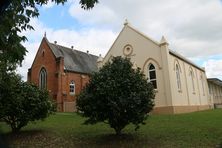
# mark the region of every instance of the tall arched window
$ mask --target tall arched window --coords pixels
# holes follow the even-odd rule
[[[203,76],[201,75],[200,77],[202,85],[203,96],[204,94],[205,96],[205,89]]]
[[[192,69],[190,67],[190,77],[191,79],[193,92],[195,92],[195,88],[194,79],[194,74]]]
[[[73,80],[71,81],[69,87],[70,85],[70,94],[73,95],[75,94],[75,82]]]
[[[152,64],[151,63],[148,67],[148,82],[151,82],[152,83],[154,88],[157,89],[157,85],[156,72],[155,66]]]
[[[39,77],[39,88],[42,89],[46,89],[47,87],[47,73],[45,68],[43,68],[40,70]]]
[[[181,90],[181,83],[180,74],[180,70],[178,64],[176,64],[176,77],[178,90]]]

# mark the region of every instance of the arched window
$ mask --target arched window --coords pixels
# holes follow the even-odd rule
[[[157,85],[156,72],[155,66],[152,64],[151,63],[148,67],[148,82],[151,82],[152,83],[154,88],[157,89]]]
[[[40,70],[39,77],[39,88],[42,89],[46,89],[47,87],[47,73],[45,68],[43,68]]]
[[[178,90],[181,90],[181,83],[180,74],[180,70],[178,64],[176,64],[176,77]]]
[[[193,92],[195,92],[194,77],[194,74],[192,69],[190,69],[190,77],[191,79]]]
[[[200,76],[202,85],[203,95],[205,95],[205,89],[203,76],[201,74],[201,78]]]
[[[73,95],[75,94],[75,82],[73,80],[71,81],[69,87],[70,85],[70,94]]]

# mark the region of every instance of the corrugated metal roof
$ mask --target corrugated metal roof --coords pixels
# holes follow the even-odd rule
[[[211,82],[217,85],[222,86],[222,81],[220,79],[216,78],[208,78],[207,81]]]
[[[73,49],[69,48],[59,45],[48,42],[49,46],[51,49],[56,58],[61,57],[65,58],[64,59],[64,70],[66,71],[70,71],[82,73],[86,73],[88,74],[98,70],[97,66],[97,62],[98,56],[97,56],[87,53]]]

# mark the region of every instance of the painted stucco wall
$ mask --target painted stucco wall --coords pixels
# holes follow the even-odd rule
[[[155,100],[155,105],[156,107],[161,106],[168,106],[165,94],[163,69],[162,68],[162,60],[160,48],[158,44],[154,41],[150,40],[132,28],[128,26],[125,26],[114,43],[105,57],[104,56],[103,64],[110,60],[110,57],[115,56],[121,56],[125,57],[124,52],[124,47],[127,45],[131,45],[133,50],[131,56],[130,56],[132,63],[138,67],[140,67],[143,71],[147,78],[148,72],[148,66],[151,62],[155,67],[156,69],[157,83],[157,88]]]
[[[208,88],[205,71],[198,68],[194,66],[185,60],[178,58],[172,54],[169,50],[167,41],[163,37],[159,43],[154,41],[129,25],[124,25],[124,27],[117,38],[104,58],[101,64],[104,64],[108,61],[113,57],[118,56],[126,57],[126,56],[131,58],[131,62],[137,67],[140,67],[146,76],[148,76],[148,67],[151,62],[154,65],[156,69],[157,85],[155,101],[155,108],[159,110],[157,112],[175,113],[195,111],[209,108],[209,99]],[[181,90],[178,90],[175,68],[175,64],[179,64],[180,70]],[[125,46],[129,46],[133,49],[127,55],[125,52]],[[193,92],[193,86],[190,71],[192,69],[194,77],[193,80],[195,89]]]
[[[213,104],[222,104],[222,87],[213,83],[209,81],[208,82],[209,90],[209,94],[211,97],[213,101]]]
[[[172,101],[174,106],[184,106],[188,105],[190,106],[203,105],[207,105],[209,104],[208,100],[209,98],[207,81],[205,72],[180,59],[179,59],[173,55],[170,55],[170,73],[171,71],[170,77],[172,88]],[[181,89],[178,88],[176,74],[176,63],[179,67],[180,75],[181,86]],[[193,89],[192,78],[190,74],[190,70],[192,70],[194,75],[193,79],[194,85],[194,91]]]

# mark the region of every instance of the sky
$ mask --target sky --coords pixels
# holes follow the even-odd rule
[[[22,32],[22,34],[27,36],[28,41],[22,44],[27,48],[28,51],[21,67],[18,68],[18,72],[22,75],[24,81],[27,79],[27,71],[31,66],[41,41],[45,32],[48,40],[51,42],[57,41],[57,44],[69,47],[74,46],[75,49],[86,52],[87,50],[92,54],[105,56],[109,49],[121,30],[126,18],[130,25],[154,40],[159,42],[163,34],[168,41],[170,49],[180,54],[189,59],[198,65],[205,68],[207,77],[210,78],[218,78],[222,80],[222,0],[194,0],[190,1],[184,0],[142,0],[138,1],[134,0],[99,0],[99,2],[93,9],[88,11],[81,9],[78,0],[69,0],[63,5],[57,5],[51,2],[46,5],[38,8],[40,13],[39,18],[33,18],[30,23],[36,29],[31,31]]]

